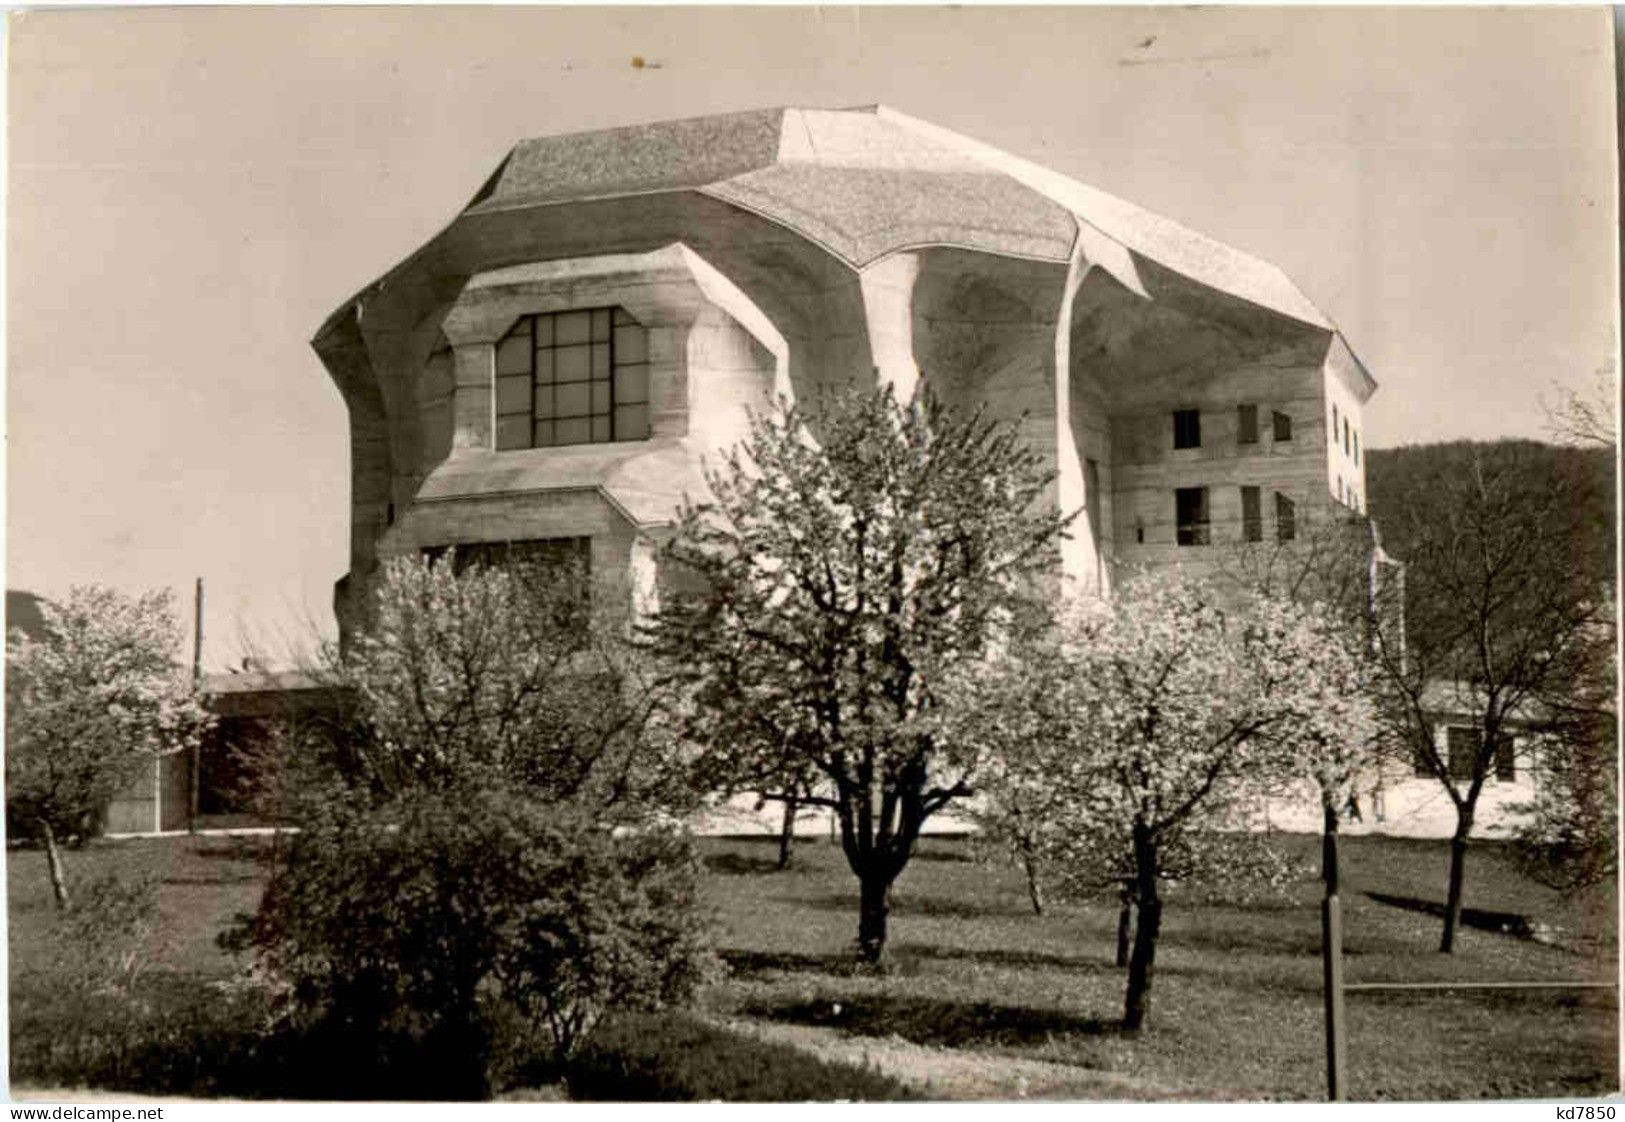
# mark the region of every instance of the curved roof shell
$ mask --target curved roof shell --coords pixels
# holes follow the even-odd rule
[[[858,271],[892,253],[927,246],[945,246],[1063,264],[1080,239],[1090,260],[1133,291],[1145,294],[1133,258],[1143,258],[1210,288],[1319,329],[1335,332],[1333,324],[1278,268],[1107,193],[961,135],[880,106],[838,110],[774,108],[525,140],[516,145],[462,213],[425,251],[465,224],[514,209],[532,210],[675,193],[698,193],[767,219],[821,247],[845,265]],[[412,264],[411,258],[340,309],[335,319]]]

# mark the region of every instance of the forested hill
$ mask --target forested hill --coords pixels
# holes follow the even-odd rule
[[[1431,498],[1443,490],[1440,481],[1471,476],[1476,458],[1487,478],[1510,490],[1509,499],[1536,506],[1547,496],[1558,495],[1564,500],[1555,506],[1548,524],[1554,541],[1563,540],[1576,570],[1599,582],[1615,573],[1615,457],[1610,449],[1565,447],[1524,440],[1505,440],[1496,442],[1462,441],[1368,450],[1366,468],[1370,512],[1377,521],[1386,551],[1403,560],[1409,551],[1409,538],[1438,520],[1428,518]]]

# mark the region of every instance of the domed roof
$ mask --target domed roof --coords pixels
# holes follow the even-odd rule
[[[1102,191],[958,134],[881,106],[837,110],[780,108],[693,118],[521,141],[465,211],[465,215],[680,191],[697,192],[778,222],[857,269],[897,251],[924,246],[945,246],[1064,263],[1080,237],[1091,260],[1133,290],[1142,290],[1127,250],[1220,291],[1326,330],[1336,329],[1279,269]]]

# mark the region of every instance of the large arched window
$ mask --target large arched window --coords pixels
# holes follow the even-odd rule
[[[649,382],[646,331],[621,308],[599,308],[522,316],[497,344],[495,360],[496,450],[502,450],[641,440],[649,437]]]

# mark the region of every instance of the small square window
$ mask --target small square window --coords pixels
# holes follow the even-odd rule
[[[1280,411],[1272,411],[1273,439],[1277,442],[1288,442],[1292,440],[1292,421],[1289,415]]]
[[[1237,444],[1253,444],[1258,442],[1258,409],[1256,405],[1245,404],[1238,406],[1237,425]]]
[[[1195,409],[1184,409],[1173,412],[1173,445],[1175,449],[1196,448],[1201,445],[1200,428],[1200,411]]]

